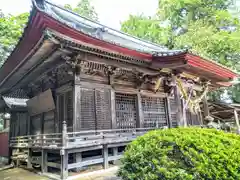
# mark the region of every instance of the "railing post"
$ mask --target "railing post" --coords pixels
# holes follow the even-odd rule
[[[67,179],[68,175],[68,153],[66,149],[67,145],[68,145],[67,143],[68,139],[67,134],[67,126],[66,121],[63,121],[62,126],[62,149],[60,150],[61,162],[61,180],[63,180]]]
[[[67,138],[68,140],[67,135],[67,126],[66,121],[63,121],[62,128],[62,146],[63,148],[67,147]]]
[[[60,150],[61,162],[61,180],[66,180],[68,176],[68,154],[67,150],[63,149]]]

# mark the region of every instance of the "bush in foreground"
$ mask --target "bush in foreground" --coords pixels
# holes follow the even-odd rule
[[[138,138],[128,146],[122,160],[122,165],[119,170],[118,175],[124,180],[221,180],[240,180],[240,136],[234,134],[226,133],[212,129],[188,128],[175,128],[177,129],[158,130],[150,132]]]

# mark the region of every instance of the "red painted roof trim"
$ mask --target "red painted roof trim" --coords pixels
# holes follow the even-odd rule
[[[134,50],[129,49],[118,45],[103,41],[81,32],[68,26],[46,14],[46,13],[40,11],[36,8],[35,14],[32,18],[30,23],[29,23],[25,33],[22,39],[17,46],[17,47],[8,59],[1,69],[0,74],[1,80],[5,79],[5,77],[13,71],[14,67],[21,63],[32,49],[37,43],[41,37],[43,32],[47,28],[49,28],[67,36],[74,39],[90,44],[97,46],[97,47],[106,49],[111,52],[115,52],[148,61],[152,61],[153,59],[152,54],[145,53]],[[238,74],[213,62],[204,59],[198,56],[188,53],[184,53],[179,55],[164,57],[159,57],[159,59],[168,59],[169,63],[171,63],[171,59],[179,58],[179,60],[187,60],[187,64],[194,67],[199,68],[217,75],[218,76],[224,78],[228,78],[232,79],[239,76]]]
[[[202,69],[206,71],[208,71],[217,75],[221,77],[232,79],[239,76],[238,74],[226,68],[208,60],[206,60],[198,56],[188,53],[187,53],[185,57],[185,60],[186,58],[188,64],[194,67]]]

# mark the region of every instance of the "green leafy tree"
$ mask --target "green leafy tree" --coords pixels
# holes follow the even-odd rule
[[[171,34],[169,33],[170,31],[169,27],[164,28],[164,24],[160,24],[159,21],[158,17],[149,17],[143,15],[143,14],[138,16],[130,15],[129,20],[123,23],[121,27],[122,31],[126,32],[133,35],[147,40],[155,43],[159,43],[164,45],[169,46],[169,37]]]
[[[210,1],[206,0],[159,0],[159,7],[154,19],[148,18],[147,24],[143,20],[147,18],[142,15],[140,16],[129,16],[128,20],[122,23],[122,30],[127,33],[152,41],[159,43],[166,46],[171,49],[188,48],[202,56],[214,60],[235,70],[240,72],[240,29],[238,16],[240,12],[233,8],[230,0],[214,0]],[[236,102],[240,102],[239,84],[234,87],[228,89],[230,96]],[[217,93],[214,95],[219,97],[215,99],[220,99],[221,93]],[[233,9],[235,10],[233,15]]]
[[[3,64],[8,56],[14,48],[22,34],[24,28],[28,18],[29,13],[25,13],[15,16],[11,15],[7,15],[3,14],[0,10],[0,66]]]
[[[98,15],[95,10],[94,6],[92,6],[89,0],[82,0],[80,1],[79,1],[76,7],[72,7],[70,4],[66,4],[64,7],[67,9],[79,14],[80,15],[84,17],[88,18],[95,21],[98,21]]]

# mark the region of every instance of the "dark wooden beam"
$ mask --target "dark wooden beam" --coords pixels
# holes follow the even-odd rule
[[[110,90],[111,102],[111,111],[112,125],[112,129],[116,129],[117,127],[116,119],[116,115],[115,100],[115,90],[113,88]]]
[[[215,114],[227,112],[233,112],[233,109],[223,109],[225,110],[211,112],[211,114]]]
[[[165,100],[165,107],[168,123],[168,127],[171,128],[172,128],[172,123],[171,112],[170,101],[169,97],[166,97]]]
[[[186,127],[187,127],[187,120],[186,107],[185,103],[187,103],[183,98],[181,102],[182,108],[182,112],[183,126]]]
[[[144,119],[142,105],[141,95],[139,91],[137,94],[137,99],[136,103],[137,107],[136,105],[137,109],[137,124],[136,122],[137,128],[143,128],[143,123]]]
[[[73,94],[73,130],[75,131],[79,131],[81,128],[81,122],[80,124],[81,118],[81,90],[80,79],[80,75],[75,74],[74,77]]]

